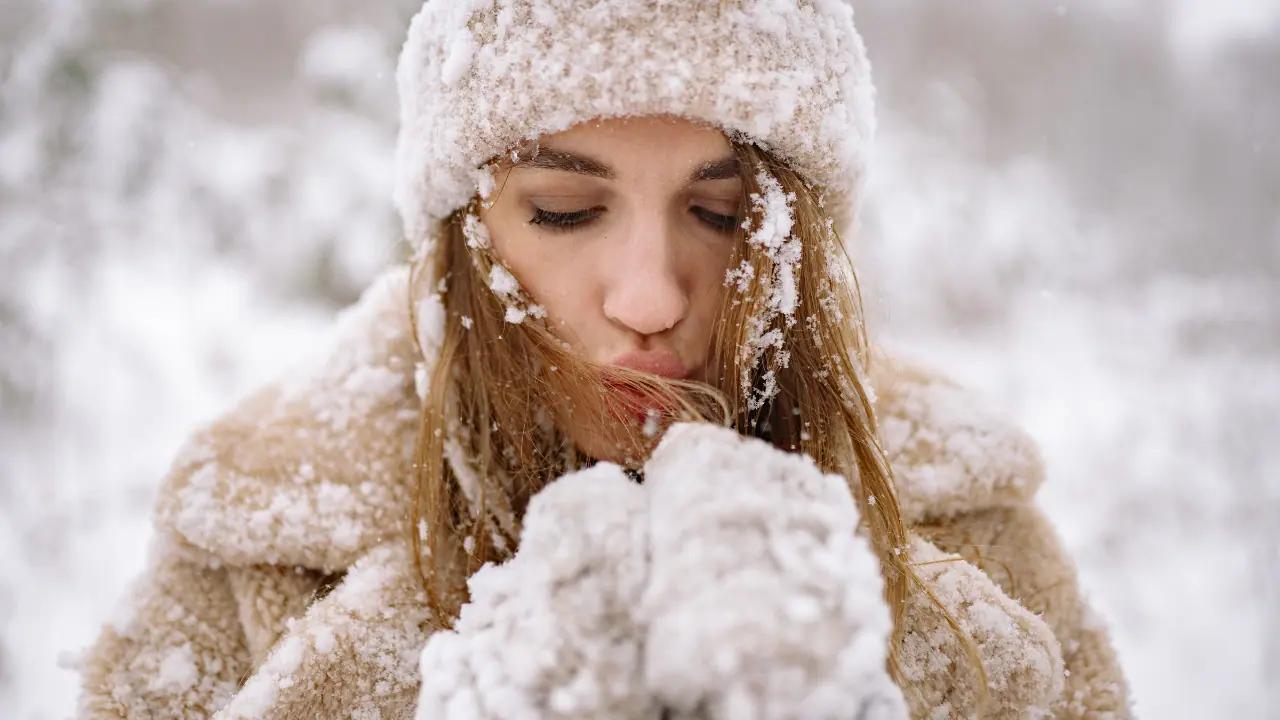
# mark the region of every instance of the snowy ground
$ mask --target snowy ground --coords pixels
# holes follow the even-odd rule
[[[1144,718],[1269,718],[1280,710],[1272,679],[1280,672],[1280,446],[1273,441],[1280,424],[1280,97],[1280,3],[1111,0],[1057,3],[979,0],[955,6],[878,0],[857,3],[885,106],[864,237],[857,245],[874,334],[988,392],[1024,423],[1043,445],[1052,477],[1041,498],[1079,562],[1086,587],[1111,624]],[[73,707],[74,677],[57,664],[89,641],[142,561],[152,489],[184,434],[295,356],[397,250],[387,182],[394,123],[391,66],[412,1],[369,8],[349,0],[242,3],[158,0],[18,0],[0,9],[0,576],[0,716],[65,718]]]

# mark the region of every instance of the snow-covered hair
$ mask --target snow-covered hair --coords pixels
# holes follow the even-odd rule
[[[733,139],[755,142],[825,191],[825,205],[841,232],[854,220],[874,125],[874,89],[865,50],[846,0],[675,0],[638,2],[634,0],[428,0],[413,19],[399,59],[397,78],[401,106],[394,197],[409,243],[416,246],[428,238],[433,224],[467,202],[484,182],[483,163],[517,145],[594,118],[668,114],[711,123]]]

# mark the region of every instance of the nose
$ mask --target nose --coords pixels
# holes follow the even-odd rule
[[[644,335],[657,334],[675,327],[689,312],[690,298],[683,286],[672,234],[657,223],[642,223],[647,227],[639,227],[625,239],[610,275],[610,281],[604,295],[603,311],[608,319],[634,332]]]

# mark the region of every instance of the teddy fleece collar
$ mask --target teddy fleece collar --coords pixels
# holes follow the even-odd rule
[[[198,430],[178,453],[159,490],[156,511],[157,530],[187,552],[211,564],[246,565],[260,563],[302,566],[330,571],[346,568],[371,548],[403,532],[405,512],[412,495],[407,468],[417,431],[418,397],[414,384],[417,354],[408,317],[409,272],[403,264],[382,274],[354,305],[342,311],[318,353],[294,371],[252,393],[224,415]],[[1044,479],[1039,450],[1026,433],[945,376],[886,357],[870,369],[882,442],[895,473],[900,504],[907,524],[946,519],[960,513],[1027,502]],[[420,313],[419,335],[429,358],[434,355],[442,321],[438,313]]]

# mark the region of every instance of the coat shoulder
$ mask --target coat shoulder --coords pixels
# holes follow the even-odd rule
[[[1048,518],[1035,502],[1017,506],[999,507],[959,515],[943,523],[916,528],[936,546],[978,568],[1005,594],[1044,622],[1059,642],[1063,661],[1064,688],[1052,704],[1054,718],[1108,718],[1118,720],[1132,717],[1131,694],[1106,624],[1092,607],[1079,583],[1077,569]]]
[[[236,602],[224,568],[212,568],[190,561],[159,542],[152,546],[147,569],[136,581],[111,620],[77,662],[81,681],[78,718],[164,717],[208,717],[237,691],[240,679],[250,668],[249,651],[237,617]]]
[[[1045,717],[1063,689],[1064,667],[1060,641],[1043,619],[1004,592],[979,568],[953,553],[947,553],[920,536],[913,536],[909,553],[921,587],[909,596],[903,615],[904,630],[900,646],[908,697],[914,716],[1008,718]]]
[[[880,352],[869,362],[868,375],[874,395],[879,437],[894,473],[903,519],[909,524],[934,521],[981,509],[1014,506],[1030,502],[1045,479],[1045,469],[1039,447],[1026,431],[975,391],[961,385],[937,369]]]
[[[231,410],[196,431],[182,447],[159,489],[155,515],[157,531],[212,564],[246,565],[262,563],[305,566],[327,572],[342,569],[400,529],[402,513],[411,494],[406,481],[418,411],[414,380],[419,356],[409,324],[408,268],[402,265],[383,274],[355,304],[342,311],[314,354],[233,406]]]

